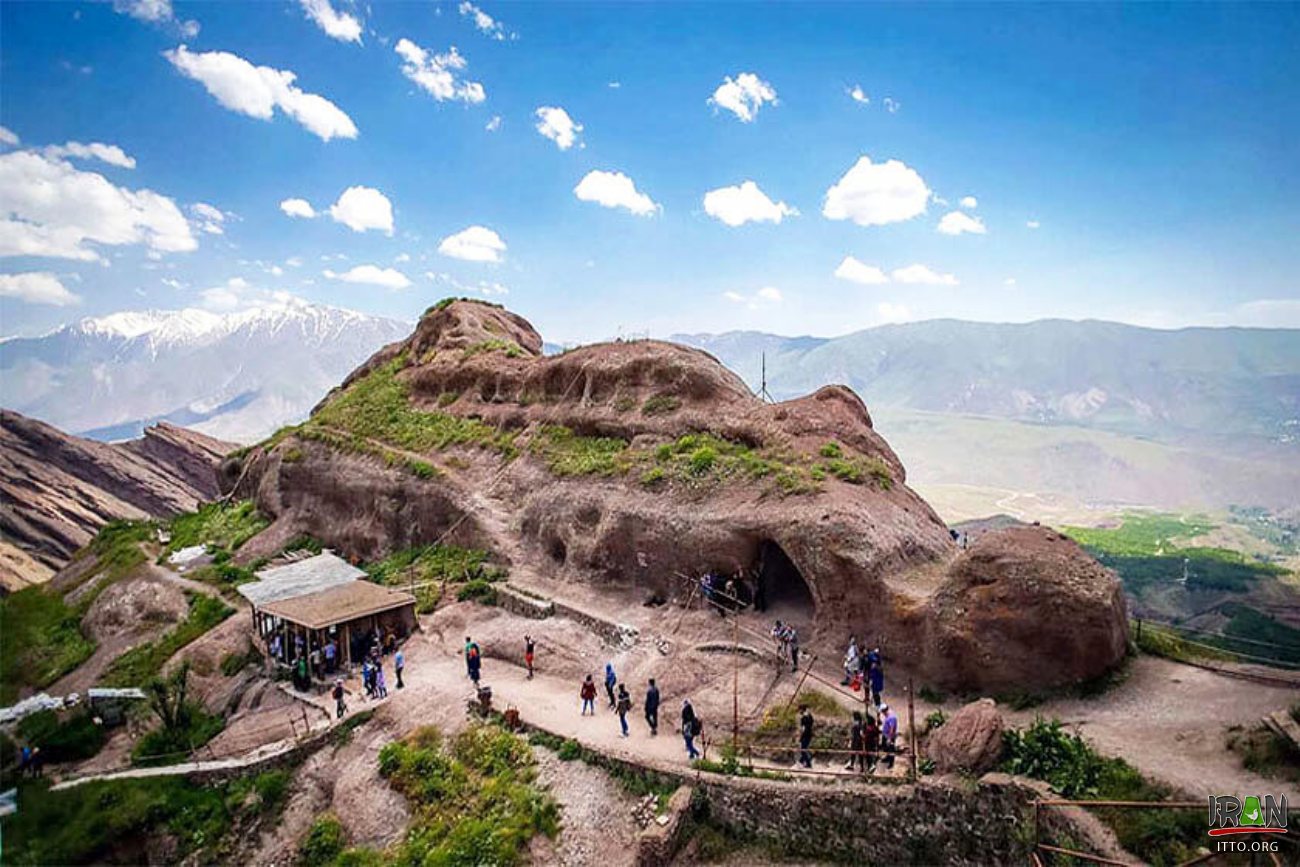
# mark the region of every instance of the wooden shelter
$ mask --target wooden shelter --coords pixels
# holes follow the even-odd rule
[[[316,556],[258,572],[259,581],[241,585],[236,589],[251,603],[255,632],[266,644],[269,655],[284,665],[294,665],[301,656],[307,657],[309,674],[320,679],[332,673],[337,666],[349,666],[364,655],[376,637],[405,638],[416,626],[415,597],[408,592],[365,581],[365,573],[328,551]]]

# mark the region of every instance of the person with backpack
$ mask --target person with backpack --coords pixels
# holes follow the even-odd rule
[[[587,674],[580,690],[580,697],[582,701],[582,710],[581,715],[586,716],[589,710],[594,716],[594,702],[597,695],[597,690],[593,681],[591,674]]]
[[[806,768],[812,768],[812,759],[810,749],[813,736],[814,718],[807,705],[800,705],[798,710],[800,715],[799,720],[800,731],[799,742],[800,746],[799,763]]]
[[[467,676],[469,676],[470,668],[470,664],[471,650],[477,646],[468,635],[465,639],[464,653],[467,667]]]
[[[345,700],[345,692],[342,679],[340,678],[335,681],[332,693],[336,703],[336,718],[341,719],[347,711],[347,706]]]
[[[859,669],[860,660],[856,637],[851,636],[849,642],[843,662],[844,677],[841,685],[847,686],[852,682]]]
[[[681,715],[681,728],[689,761],[699,758],[700,754],[694,745],[694,740],[702,730],[702,724],[689,700],[684,698]]]
[[[477,688],[481,674],[481,656],[477,644],[473,644],[470,649],[468,659],[468,663],[469,677]]]
[[[644,702],[644,714],[652,736],[657,736],[658,710],[660,702],[660,694],[655,679],[650,678]]]
[[[527,670],[527,680],[533,679],[534,675],[535,641],[530,635],[525,634],[525,652],[524,656]]]
[[[618,682],[616,675],[611,662],[607,662],[605,669],[605,673],[604,684],[608,699],[610,708],[614,709],[616,705],[615,687]]]
[[[623,737],[629,737],[629,731],[626,716],[632,707],[632,701],[625,685],[619,683],[618,690],[616,708],[616,713],[618,714]]]

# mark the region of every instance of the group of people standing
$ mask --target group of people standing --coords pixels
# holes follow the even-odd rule
[[[383,665],[383,658],[391,653],[393,657],[396,689],[404,688],[403,675],[405,664],[404,651],[392,639],[392,632],[388,633],[387,638],[382,638],[377,628],[373,635],[371,645],[363,660],[361,673],[364,691],[367,698],[375,700],[387,697],[388,693],[387,681]],[[335,680],[331,693],[336,703],[336,717],[341,718],[347,713],[346,694],[343,677]]]
[[[864,654],[860,652],[855,636],[850,636],[849,643],[843,660],[844,677],[840,685],[848,686],[855,691],[869,688],[873,705],[879,708],[882,703],[882,697],[884,682],[883,661],[879,647],[873,648]]]
[[[605,665],[604,684],[609,709],[618,715],[622,737],[628,737],[630,733],[627,716],[633,709],[632,698],[625,683],[619,681],[611,661]],[[702,724],[689,700],[684,698],[681,717],[682,723],[681,731],[688,758],[693,760],[701,755],[693,743],[702,730]],[[655,679],[649,678],[643,702],[643,714],[652,736],[657,736],[659,725],[660,691]],[[581,716],[595,715],[595,701],[599,692],[592,674],[587,674],[580,687]]]
[[[885,753],[884,766],[892,768],[897,747],[898,725],[897,716],[888,705],[881,705],[875,716],[869,711],[853,711],[848,746],[849,758],[844,770],[857,770],[867,773],[874,772],[880,754]],[[801,704],[798,709],[799,747],[798,765],[812,769],[812,744],[816,722],[807,704]]]
[[[775,643],[777,654],[783,663],[787,661],[791,664],[791,673],[797,672],[800,648],[798,632],[795,625],[784,623],[778,618],[772,628],[770,633]]]

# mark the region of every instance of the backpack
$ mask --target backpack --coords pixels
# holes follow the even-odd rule
[[[703,726],[701,718],[697,716],[691,721],[690,726],[692,737],[698,737],[702,731]]]

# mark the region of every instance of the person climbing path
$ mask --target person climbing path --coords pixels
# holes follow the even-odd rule
[[[609,703],[609,707],[613,710],[616,706],[615,686],[619,683],[611,662],[607,662],[605,669],[605,674],[604,683]]]
[[[699,758],[700,754],[694,745],[694,738],[697,737],[702,728],[701,722],[695,712],[689,700],[684,698],[681,715],[681,729],[689,761]]]
[[[807,705],[800,705],[798,710],[800,715],[799,719],[800,733],[799,745],[800,743],[799,763],[805,767],[811,769],[812,763],[810,748],[813,736],[814,718]]]
[[[525,653],[524,657],[527,670],[527,679],[532,680],[534,676],[535,642],[531,635],[525,634]]]
[[[336,703],[336,718],[340,719],[346,714],[347,710],[343,680],[340,678],[335,681],[333,689],[333,697]]]
[[[405,665],[404,651],[400,648],[396,651],[394,659],[396,680],[396,688],[400,690],[404,687],[403,679],[404,663]]]
[[[658,710],[660,702],[660,694],[654,678],[650,678],[648,687],[644,701],[644,714],[652,736],[657,736],[658,718]]]

